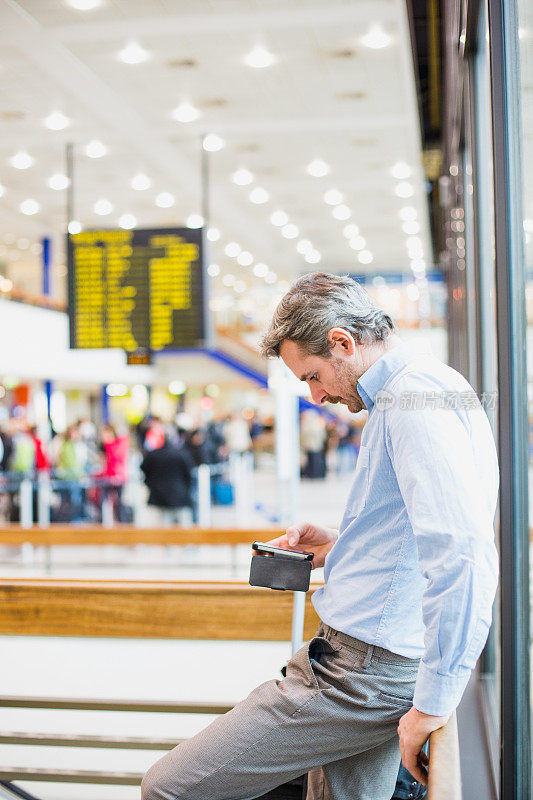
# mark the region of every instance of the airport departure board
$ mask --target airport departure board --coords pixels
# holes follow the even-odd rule
[[[202,263],[202,229],[175,228],[170,229],[107,230],[87,231],[68,235],[68,301],[70,325],[70,347],[75,348],[121,348],[131,353],[144,348],[151,351],[201,346],[205,337],[204,285]]]

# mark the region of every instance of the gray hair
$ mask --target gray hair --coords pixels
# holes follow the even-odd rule
[[[368,344],[385,340],[395,328],[391,317],[375,305],[369,294],[352,278],[316,272],[307,274],[297,279],[278,304],[271,322],[261,341],[261,353],[263,357],[279,357],[281,343],[285,340],[295,341],[305,353],[328,358],[330,354],[330,345],[327,334],[333,327],[341,327],[350,332],[358,344]]]

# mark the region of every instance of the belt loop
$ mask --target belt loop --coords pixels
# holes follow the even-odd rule
[[[369,666],[370,662],[371,662],[374,651],[374,645],[369,645],[368,648],[367,652],[364,659],[362,667],[365,669]]]

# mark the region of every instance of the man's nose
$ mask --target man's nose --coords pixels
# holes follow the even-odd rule
[[[310,386],[311,394],[313,402],[317,405],[322,405],[325,401],[327,396],[325,392],[321,388],[317,386]]]

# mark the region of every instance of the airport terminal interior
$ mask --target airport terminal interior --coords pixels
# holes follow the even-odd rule
[[[280,360],[261,358],[260,341],[278,303],[296,278],[315,271],[354,278],[392,319],[402,340],[424,346],[467,378],[488,417],[500,459],[500,494],[494,526],[501,569],[490,634],[456,714],[445,730],[444,765],[431,739],[429,800],[529,800],[532,796],[530,629],[530,529],[533,519],[533,333],[533,5],[530,0],[0,0],[0,797],[33,800],[128,800],[139,797],[141,777],[158,758],[236,704],[260,683],[278,677],[297,646],[314,635],[317,621],[309,596],[325,580],[322,568],[312,571],[310,592],[277,592],[248,585],[253,541],[267,542],[301,519],[338,529],[354,478],[368,411],[352,413],[343,404],[315,404],[307,382],[298,380]],[[306,796],[296,783],[264,796],[284,800]],[[425,797],[415,781],[403,798]]]

